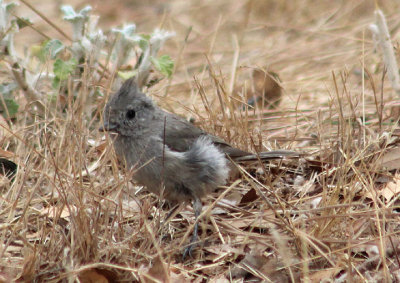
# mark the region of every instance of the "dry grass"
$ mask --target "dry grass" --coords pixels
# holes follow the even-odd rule
[[[195,119],[199,126],[244,149],[255,151],[286,148],[308,154],[304,158],[262,165],[257,163],[240,166],[240,176],[205,200],[200,232],[202,242],[192,259],[181,263],[181,253],[194,222],[193,212],[189,206],[182,209],[167,223],[163,223],[170,207],[130,182],[134,172],[125,172],[118,166],[108,139],[104,140],[97,130],[106,98],[90,102],[84,87],[76,100],[68,99],[64,106],[47,104],[48,113],[44,116],[33,115],[28,105],[9,126],[11,134],[2,139],[1,148],[12,152],[19,169],[14,181],[1,180],[0,216],[0,280],[90,282],[152,280],[177,282],[214,280],[291,282],[308,281],[400,281],[399,240],[399,183],[395,180],[397,165],[389,171],[382,166],[382,157],[386,151],[397,161],[396,152],[392,150],[398,143],[398,101],[386,78],[380,54],[375,52],[368,25],[373,22],[374,3],[370,1],[269,1],[170,1],[166,5],[157,0],[135,5],[127,1],[119,1],[118,17],[109,6],[93,0],[96,13],[103,13],[104,22],[120,23],[127,18],[148,31],[157,24],[178,33],[165,52],[175,59],[177,66],[173,77],[148,90],[158,103],[169,110]],[[230,92],[237,87],[249,83],[249,71],[257,66],[279,73],[284,91],[281,103],[276,109],[239,109]],[[395,46],[398,38],[400,4],[395,1],[382,1],[378,3],[386,15]],[[110,78],[101,82],[105,93],[109,94]],[[80,83],[91,86],[95,83],[86,75]],[[52,32],[48,25],[39,23],[37,28]]]

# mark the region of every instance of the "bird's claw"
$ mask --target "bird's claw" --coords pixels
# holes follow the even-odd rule
[[[191,258],[193,258],[192,253],[193,250],[196,245],[197,244],[191,243],[190,243],[188,247],[185,248],[182,256],[182,261],[184,261],[187,257],[188,255]]]

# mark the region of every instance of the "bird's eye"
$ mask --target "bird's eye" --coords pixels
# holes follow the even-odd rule
[[[136,112],[133,110],[128,110],[126,114],[127,119],[128,119],[130,120],[135,118]]]

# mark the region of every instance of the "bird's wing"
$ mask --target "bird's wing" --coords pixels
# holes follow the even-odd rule
[[[212,141],[215,145],[232,158],[235,158],[243,156],[250,154],[249,153],[233,147],[226,142],[222,139],[216,136],[207,133],[180,117],[172,114],[167,113],[165,127],[165,131],[162,131],[162,139],[165,140],[165,144],[171,149],[176,151],[183,152],[189,150],[194,141],[199,137],[203,135],[207,135]]]
[[[172,114],[166,116],[164,128],[161,132],[161,136],[162,140],[164,140],[166,145],[171,149],[179,152],[183,152],[189,150],[194,141],[200,136],[205,134],[202,130],[198,128],[181,118]]]
[[[249,152],[244,151],[237,148],[233,147],[222,139],[218,137],[208,134],[208,135],[215,145],[219,147],[223,152],[233,159],[240,157],[246,156],[250,154]]]
[[[252,154],[234,147],[233,147],[222,139],[216,136],[207,133],[180,117],[166,112],[165,125],[162,126],[166,128],[161,133],[161,137],[165,142],[166,145],[172,150],[180,152],[184,152],[189,150],[196,139],[203,135],[207,135],[217,147],[235,161],[248,161],[262,159],[260,160],[279,159],[287,157],[289,158],[299,157],[299,153],[293,151],[283,150],[279,150],[267,152],[261,152],[257,154]]]

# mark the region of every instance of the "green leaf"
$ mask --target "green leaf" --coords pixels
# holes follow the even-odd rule
[[[117,28],[113,28],[112,31],[114,33],[122,35],[124,37],[128,37],[133,36],[136,30],[136,25],[134,24],[125,24],[121,29]]]
[[[92,9],[89,5],[80,10],[78,13],[69,5],[64,5],[60,8],[64,14],[64,15],[63,19],[71,23],[73,28],[73,36],[72,38],[75,43],[75,41],[79,41],[81,40],[83,36],[85,23],[87,23],[89,19],[89,14]]]
[[[55,104],[57,101],[57,99],[59,94],[56,92],[52,93],[51,93],[47,95],[47,98],[48,102],[53,103],[51,104]],[[54,81],[53,82],[54,84]]]
[[[118,76],[125,80],[126,80],[137,75],[137,70],[133,70],[135,71],[120,71],[118,72]]]
[[[14,117],[18,110],[19,106],[15,100],[14,101],[13,92],[17,87],[17,84],[13,83],[5,84],[7,83],[3,84],[0,84],[0,93],[2,97],[0,100],[0,112],[3,112],[3,114],[6,118],[10,118]]]
[[[56,39],[50,39],[52,40],[47,40],[43,42],[38,51],[36,46],[32,47],[32,54],[39,58],[40,62],[44,63],[45,62],[49,59],[54,60],[57,56],[57,55],[65,49],[64,45],[60,40]]]
[[[3,112],[5,112],[5,116],[6,118],[10,118],[15,117],[15,115],[18,111],[19,106],[15,100],[13,99],[4,99],[4,101],[6,105],[8,112],[9,116],[8,116],[6,111]]]
[[[48,58],[50,55],[50,59],[55,59],[59,53],[63,51],[65,49],[64,45],[60,40],[56,39],[52,39],[47,41],[43,44],[43,45],[41,53],[43,58]]]
[[[74,58],[69,59],[71,60],[65,61],[64,61],[58,58],[54,63],[53,67],[53,71],[55,75],[60,81],[65,80],[70,76],[75,69],[77,65],[77,60]]]
[[[142,34],[140,35],[144,40],[149,41],[151,39],[151,35],[149,34]]]
[[[21,17],[17,19],[17,24],[19,29],[21,29],[27,26],[29,26],[33,25],[33,23],[30,19],[23,17]]]
[[[157,70],[161,71],[160,72],[168,77],[170,77],[172,74],[174,66],[174,62],[173,61],[169,55],[163,55],[158,58],[150,57],[151,61]]]
[[[73,22],[78,21],[86,21],[88,18],[89,16],[87,15],[91,12],[92,8],[90,5],[88,5],[82,9],[77,13],[73,8],[72,6],[68,5],[64,5],[61,7],[61,11],[62,11],[64,15],[63,19],[67,21]]]
[[[52,83],[53,90],[54,89],[59,89],[60,85],[60,79],[58,77],[54,77]]]
[[[6,6],[5,7],[7,13],[11,13],[18,5],[16,3],[12,2],[7,4],[2,4]]]
[[[72,6],[68,5],[63,5],[61,8],[61,10],[64,14],[64,19],[68,19],[73,18],[77,16],[77,14],[73,8]]]
[[[94,95],[98,97],[104,97],[104,94],[98,86],[95,90],[95,91]]]
[[[140,35],[139,46],[140,47],[142,51],[146,50],[149,46],[150,35]]]

